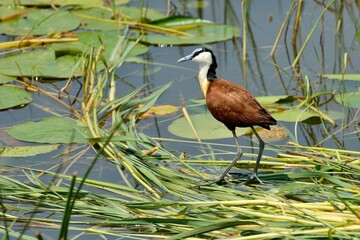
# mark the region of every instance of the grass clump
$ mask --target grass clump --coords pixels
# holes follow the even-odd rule
[[[282,145],[271,145],[266,149],[275,152],[276,156],[264,155],[261,164],[260,176],[265,185],[245,186],[242,178],[231,177],[228,184],[223,186],[212,184],[211,179],[216,179],[219,171],[213,166],[226,166],[229,161],[218,161],[204,160],[204,156],[178,157],[159,143],[170,141],[184,143],[179,140],[160,138],[155,139],[137,131],[137,126],[142,116],[150,110],[162,93],[168,89],[171,83],[162,86],[145,96],[140,88],[121,96],[117,94],[115,69],[121,67],[127,55],[139,41],[128,41],[128,35],[120,36],[108,60],[101,57],[104,50],[102,46],[89,48],[83,55],[81,60],[83,81],[83,90],[79,108],[75,109],[67,103],[62,105],[72,110],[73,115],[85,125],[88,144],[70,146],[68,153],[60,155],[65,160],[45,170],[38,167],[27,167],[5,166],[0,177],[0,231],[4,239],[77,239],[94,236],[105,238],[118,237],[136,239],[152,238],[157,239],[214,239],[221,238],[244,239],[360,239],[360,203],[359,199],[360,173],[360,152],[316,146],[304,146],[297,143]],[[70,173],[71,165],[86,156],[90,148],[94,153],[81,173]],[[102,180],[91,175],[101,163],[105,170],[111,169],[119,178]],[[199,148],[206,146],[211,153],[210,158],[215,160],[218,145],[213,143],[185,142]],[[253,168],[252,154],[244,154],[244,159],[234,166],[243,169]],[[301,48],[291,67],[297,67],[299,59],[304,54]],[[38,91],[54,99],[54,95],[38,87]],[[310,91],[306,91],[308,98],[300,105],[306,105],[312,98]],[[10,176],[14,171],[21,171],[22,178]],[[96,72],[98,64],[106,66],[104,71]],[[247,2],[244,0],[243,11],[248,11]],[[27,82],[28,87],[36,87]],[[45,229],[52,229],[51,234]],[[304,44],[304,49],[310,38]]]

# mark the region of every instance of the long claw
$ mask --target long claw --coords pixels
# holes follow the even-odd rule
[[[222,178],[219,179],[213,182],[216,184],[219,185],[224,185],[228,183],[225,179],[220,179]]]
[[[255,172],[254,171],[244,183],[245,185],[249,184],[256,183],[256,182],[260,184],[264,184],[259,178]]]

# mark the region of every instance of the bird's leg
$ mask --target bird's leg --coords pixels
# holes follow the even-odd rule
[[[225,177],[234,165],[241,157],[243,154],[239,141],[236,134],[235,129],[233,130],[231,130],[237,147],[237,154],[236,156],[228,166],[226,169],[216,182],[217,183],[219,184],[220,183],[224,180]]]
[[[261,184],[263,184],[263,182],[259,179],[258,174],[258,169],[259,165],[263,152],[265,144],[263,140],[261,138],[256,131],[252,125],[251,128],[254,134],[257,138],[259,142],[259,151],[256,162],[253,172],[250,176],[245,183],[246,184],[251,183],[256,181]]]

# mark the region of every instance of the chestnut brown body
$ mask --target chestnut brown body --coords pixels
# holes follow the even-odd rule
[[[275,125],[276,121],[268,112],[267,110],[262,107],[252,94],[251,94],[245,89],[229,81],[220,78],[216,78],[212,81],[211,81],[206,94],[206,104],[213,117],[224,124],[231,131],[238,127],[248,127],[257,125],[270,130],[269,125]]]

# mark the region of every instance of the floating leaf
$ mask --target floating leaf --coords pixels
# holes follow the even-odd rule
[[[103,45],[105,49],[104,55],[106,59],[108,59],[116,44],[119,40],[119,35],[115,32],[110,32],[100,33],[86,32],[88,33],[83,33],[78,35],[79,41],[86,44],[88,49],[90,45],[91,46],[100,47],[98,46]],[[138,43],[133,47],[128,56],[129,57],[137,56],[145,53],[148,51],[148,47],[144,45]],[[129,44],[134,41],[129,41],[128,45]]]
[[[21,4],[23,5],[30,6],[58,6],[67,6],[71,5],[72,6],[93,7],[100,7],[104,5],[104,1],[102,0],[93,0],[89,1],[79,0],[51,0],[53,1],[45,0],[21,0]],[[14,5],[14,1],[12,0],[2,0],[1,3],[3,5]],[[113,4],[124,4],[129,2],[131,0],[115,0]]]
[[[114,31],[119,30],[119,28],[128,24],[134,25],[141,20],[141,21],[145,19],[149,21],[160,19],[166,17],[166,15],[158,11],[149,8],[145,9],[146,8],[141,9],[136,7],[129,7],[121,6],[116,9],[126,20],[120,24],[120,20],[114,19],[114,13],[112,9],[100,8],[94,8],[82,9],[74,11],[73,10],[74,14],[80,18],[84,24],[83,23],[83,28],[89,30]]]
[[[356,108],[360,108],[360,91],[356,91],[358,92],[353,92],[341,94],[340,93],[336,94],[335,95],[335,99],[339,104],[343,104],[344,106]]]
[[[277,120],[280,121],[290,122],[303,121],[304,121],[310,118],[315,117],[320,117],[318,113],[311,111],[305,111],[301,109],[294,108],[290,108],[290,109],[283,111],[270,114]],[[341,113],[333,111],[329,111],[324,113],[329,116],[334,120],[335,119],[340,119],[341,117]]]
[[[259,96],[255,98],[263,105],[268,105],[278,103],[288,102],[292,102],[294,100],[292,96],[286,95],[281,95],[277,96]]]
[[[48,49],[44,50],[31,51],[7,56],[0,59],[0,74],[15,76],[25,76],[51,78],[59,78],[63,79],[75,76],[81,76],[81,56],[83,52],[88,50],[91,46],[98,47],[100,46],[102,41],[105,48],[103,55],[106,61],[109,61],[112,52],[118,40],[118,36],[114,33],[84,33],[79,35],[80,42],[51,44]],[[128,57],[136,56],[144,53],[148,51],[147,47],[141,44],[136,44],[130,52]],[[99,62],[97,71],[104,69],[104,65],[100,62]]]
[[[10,82],[15,80],[16,78],[12,76],[0,75],[0,84],[2,84]]]
[[[25,52],[18,54],[10,55],[0,59],[0,73],[2,74],[14,76],[27,76],[38,77],[61,78],[67,78],[70,76],[78,76],[81,74],[80,67],[75,68],[77,59],[71,56],[65,56],[57,58],[55,56],[55,52],[51,50],[40,50],[36,51]]]
[[[50,152],[59,148],[60,145],[43,145],[39,146],[30,146],[10,147],[0,147],[0,157],[26,157],[33,156]]]
[[[0,86],[0,109],[6,109],[17,106],[21,105],[26,104],[32,101],[32,95],[24,90],[16,87],[8,86]]]
[[[150,33],[142,38],[141,41],[150,44],[166,44],[171,45],[194,44],[200,44],[218,42],[227,40],[235,38],[240,36],[240,32],[238,28],[234,26],[227,25],[209,24],[205,24],[207,25],[194,26],[189,30],[183,33],[189,34],[187,36],[183,35],[182,36],[178,35],[168,35],[152,34]]]
[[[79,42],[64,43],[60,43],[52,44],[49,49],[53,50],[59,55],[70,55],[76,57],[81,57],[81,53],[88,51],[91,47],[95,47],[95,50],[101,46],[105,47],[102,55],[104,57],[105,61],[109,62],[112,52],[116,46],[116,44],[119,40],[119,35],[115,32],[86,32],[84,33],[79,33],[78,36]],[[148,51],[148,47],[142,44],[137,43],[131,50],[127,58],[129,58],[143,54]],[[129,40],[128,45],[134,42]]]
[[[70,31],[76,29],[80,24],[81,20],[69,11],[59,10],[56,11],[47,9],[27,9],[19,7],[15,8],[10,8],[13,12],[9,12],[9,6],[0,6],[0,16],[7,16],[10,14],[21,13],[20,17],[15,18],[11,21],[5,21],[0,24],[0,33],[11,35],[25,35],[29,34],[34,35],[38,35],[53,34],[57,33]]]
[[[75,9],[74,14],[80,18],[84,24],[83,24],[82,28],[89,30],[111,31],[117,30],[120,27],[118,22],[113,19],[112,18],[112,12],[107,9],[103,8],[90,8],[88,9],[82,9],[76,10]]]
[[[197,132],[201,139],[205,140],[214,139],[231,138],[232,134],[225,125],[213,118],[213,117],[209,112],[204,114],[199,114],[190,116],[192,122],[195,127]],[[168,128],[169,132],[179,137],[194,139],[196,139],[196,135],[190,126],[188,121],[184,118],[179,118],[170,124]],[[236,132],[238,136],[242,135],[248,132],[248,128],[238,128]]]
[[[330,79],[341,80],[349,80],[360,81],[360,74],[321,74],[322,77]]]
[[[145,8],[133,7],[119,6],[117,10],[122,14],[128,17],[139,20],[148,19],[146,20],[152,21],[167,17],[166,16],[166,14],[160,12],[154,9],[150,8]]]
[[[84,135],[84,128],[80,126],[77,122],[71,119],[67,118],[46,118],[41,121],[37,122],[27,122],[16,125],[8,129],[8,134],[13,137],[17,139],[22,141],[44,143],[83,143],[87,142],[86,138]]]
[[[146,19],[152,21],[167,17],[166,16],[166,14],[160,12],[154,9],[150,8],[129,7],[124,6],[120,6],[118,9],[121,13],[122,14],[128,17],[133,18],[138,20],[142,19]]]

